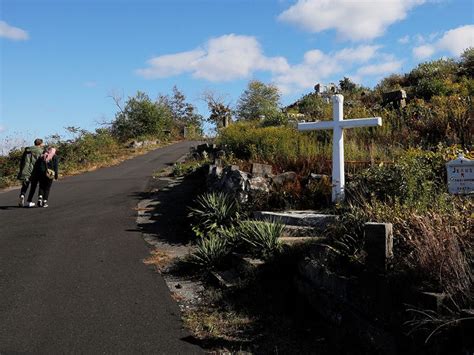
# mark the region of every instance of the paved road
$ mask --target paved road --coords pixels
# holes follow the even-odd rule
[[[172,299],[162,277],[141,262],[150,252],[137,229],[134,208],[153,171],[173,162],[187,152],[192,143],[182,142],[127,161],[115,167],[107,168],[57,181],[53,185],[47,209],[29,209],[16,207],[18,190],[0,193],[0,352],[67,353],[199,353],[200,349],[186,341],[189,334],[183,330],[178,307]]]

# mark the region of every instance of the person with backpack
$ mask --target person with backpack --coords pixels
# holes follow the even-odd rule
[[[22,183],[19,200],[19,206],[23,207],[25,203],[25,195],[27,191],[29,186],[32,173],[36,162],[43,152],[43,140],[38,138],[34,142],[34,146],[32,146],[25,148],[20,162],[20,167],[17,179],[21,181]]]
[[[48,147],[36,162],[32,172],[30,193],[28,194],[27,207],[34,207],[35,203],[32,200],[34,196],[37,185],[39,182],[38,202],[37,207],[48,207],[48,200],[51,187],[54,179],[58,180],[58,158],[56,154],[56,149],[52,147]]]

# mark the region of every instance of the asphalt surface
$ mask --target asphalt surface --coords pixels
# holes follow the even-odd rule
[[[62,179],[53,183],[48,208],[17,208],[18,190],[0,193],[0,353],[122,353],[160,353],[185,354],[203,352],[200,348],[192,344],[192,337],[183,329],[179,309],[161,276],[142,262],[150,253],[136,225],[136,205],[154,170],[162,168],[175,161],[189,150],[193,142],[181,142],[124,162],[117,166]]]

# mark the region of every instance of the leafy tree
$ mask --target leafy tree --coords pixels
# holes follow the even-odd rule
[[[323,98],[318,95],[314,93],[310,93],[303,96],[297,101],[296,106],[293,107],[297,112],[305,115],[305,117],[315,119],[322,119],[331,117],[332,111],[332,105],[326,102]]]
[[[186,102],[186,98],[184,94],[175,86],[173,88],[173,93],[171,97],[166,95],[166,96],[161,95],[158,99],[158,102],[165,106],[167,106],[171,112],[174,124],[182,128],[186,126],[192,126],[196,127],[201,128],[203,117],[197,113],[196,109],[191,103]]]
[[[470,47],[463,52],[461,56],[460,65],[460,74],[465,75],[470,78],[474,78],[474,47]]]
[[[379,84],[375,87],[375,90],[381,93],[387,92],[395,90],[401,89],[406,86],[406,81],[405,76],[398,74],[393,74],[381,80]]]
[[[123,109],[116,114],[115,119],[112,123],[112,133],[121,140],[146,136],[161,136],[163,129],[170,127],[172,119],[172,114],[168,107],[159,102],[152,102],[145,93],[138,91],[134,97],[129,97]]]
[[[276,113],[280,111],[279,107],[280,99],[280,94],[278,88],[271,84],[267,85],[257,80],[253,80],[248,83],[247,89],[243,93],[240,98],[237,105],[236,112],[238,118],[247,120],[258,119],[261,115],[268,116],[275,116]]]
[[[203,99],[207,104],[208,108],[210,112],[210,115],[207,121],[214,124],[218,129],[223,127],[225,121],[230,123],[232,116],[232,111],[229,104],[224,102],[223,98],[210,91],[208,91],[203,94]]]
[[[407,75],[407,84],[413,87],[413,92],[416,97],[428,100],[435,96],[443,96],[450,92],[449,88],[449,84],[453,82],[457,79],[458,65],[453,59],[441,59],[433,61],[420,64]]]
[[[342,92],[352,92],[356,91],[357,87],[357,84],[356,84],[347,77],[344,77],[343,79],[339,81],[339,86]]]

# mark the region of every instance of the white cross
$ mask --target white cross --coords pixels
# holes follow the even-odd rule
[[[298,131],[305,131],[329,129],[333,129],[332,177],[332,201],[337,202],[342,201],[344,197],[345,178],[344,173],[344,155],[343,132],[343,128],[354,128],[359,127],[382,126],[382,121],[380,117],[343,120],[343,95],[332,95],[333,107],[333,121],[328,121],[304,123],[298,123]]]

